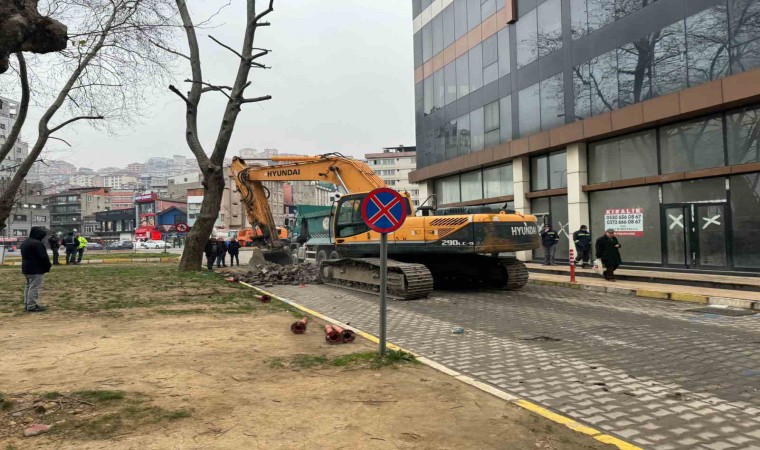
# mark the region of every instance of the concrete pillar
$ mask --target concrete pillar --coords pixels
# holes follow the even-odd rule
[[[573,232],[579,229],[580,225],[586,225],[590,227],[589,208],[588,197],[587,193],[582,191],[582,186],[588,183],[587,162],[587,150],[585,142],[568,145],[566,153],[567,158],[568,214],[569,230],[571,237]],[[570,244],[574,249],[574,244],[570,238]],[[600,230],[595,230],[598,236]]]
[[[516,157],[512,162],[513,170],[514,196],[515,211],[527,214],[531,213],[530,201],[524,195],[530,191],[530,161],[528,156]],[[516,253],[517,258],[522,261],[532,261],[532,251],[521,251]]]

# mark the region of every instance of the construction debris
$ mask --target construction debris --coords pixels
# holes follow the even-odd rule
[[[237,274],[233,275],[237,280],[253,284],[293,285],[312,284],[319,284],[318,270],[318,266],[308,263],[303,263],[295,265],[281,265],[270,263],[266,263],[253,266],[252,270],[244,274]]]

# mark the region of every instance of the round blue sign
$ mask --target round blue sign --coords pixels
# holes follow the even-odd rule
[[[379,233],[389,233],[394,231],[401,227],[407,216],[407,207],[405,199],[401,194],[394,190],[389,188],[378,188],[368,193],[362,203],[361,208],[362,216],[364,221],[370,229]]]

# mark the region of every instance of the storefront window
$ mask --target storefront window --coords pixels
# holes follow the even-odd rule
[[[760,269],[760,227],[760,173],[744,175],[737,175],[730,178],[732,220],[731,222],[733,233],[733,263],[735,268],[745,268]]]
[[[458,175],[436,180],[435,188],[438,204],[447,204],[459,202],[461,198],[460,193],[459,176]]]
[[[511,163],[510,164],[484,169],[483,172],[484,198],[490,198],[513,195],[513,171]]]
[[[548,156],[537,157],[531,158],[531,191],[537,191],[549,189],[548,164]]]
[[[567,176],[566,155],[566,151],[561,151],[550,154],[549,159],[549,172],[550,170],[549,179],[549,189],[567,188]]]
[[[588,169],[589,183],[597,183],[657,175],[657,160],[656,135],[654,129],[644,132],[591,144],[588,151]]]
[[[461,174],[461,201],[469,201],[482,199],[483,197],[482,178],[480,170],[472,172]]]
[[[594,240],[603,234],[605,229],[605,215],[609,210],[642,208],[643,212],[643,220],[642,231],[639,236],[627,236],[619,235],[618,238],[622,246],[621,253],[623,263],[662,263],[661,227],[659,193],[659,187],[655,185],[605,191],[591,192],[589,196],[591,221],[591,232]]]
[[[663,174],[717,167],[725,165],[722,123],[721,117],[695,121],[662,128],[660,132],[661,162],[661,170]]]
[[[568,235],[570,232],[568,222],[568,208],[567,195],[562,196],[536,198],[531,201],[531,214],[536,215],[538,220],[539,224],[550,224],[559,235],[560,239],[556,249],[556,259],[567,259],[569,256],[569,242]],[[539,250],[534,253],[534,258],[539,259],[543,258],[543,254]]]
[[[696,202],[709,201],[722,202],[726,202],[726,179],[722,177],[708,179],[684,181],[685,182],[670,183],[662,185],[663,203],[666,204]]]
[[[567,188],[567,177],[566,154],[564,150],[545,155],[531,158],[531,191],[537,191],[549,189]]]
[[[747,108],[732,114],[728,114],[726,118],[727,128],[728,164],[742,164],[756,162],[760,162],[760,108]]]

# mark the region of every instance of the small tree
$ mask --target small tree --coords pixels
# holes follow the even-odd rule
[[[0,149],[0,163],[11,150],[25,122],[30,97],[35,97],[38,103],[51,102],[38,122],[36,140],[27,157],[17,168],[16,172],[0,193],[0,232],[4,229],[18,191],[34,162],[39,158],[49,139],[60,139],[55,134],[72,123],[108,119],[122,123],[128,122],[136,112],[144,108],[149,82],[162,82],[169,74],[169,64],[175,55],[165,51],[161,42],[167,42],[174,30],[175,10],[170,0],[50,0],[47,4],[49,13],[56,15],[72,27],[74,32],[70,35],[74,45],[59,53],[49,56],[42,62],[35,57],[28,64],[21,53],[16,53],[21,99],[18,116],[7,140]],[[45,67],[44,75],[34,77],[35,87],[31,87],[28,67]],[[55,118],[60,121],[55,125],[50,124]]]
[[[208,37],[225,49],[233,53],[239,60],[235,80],[231,86],[211,84],[203,80],[199,47],[194,25],[185,0],[175,0],[185,29],[190,55],[181,55],[190,62],[192,78],[187,80],[191,87],[186,96],[174,85],[168,87],[186,103],[186,140],[189,148],[195,157],[203,176],[204,198],[199,216],[188,236],[187,243],[180,262],[180,270],[192,271],[201,269],[204,246],[213,229],[214,224],[219,213],[225,183],[223,169],[224,161],[229,143],[242,105],[272,99],[269,95],[251,98],[244,98],[244,91],[250,86],[249,75],[252,68],[268,68],[256,60],[268,54],[270,50],[253,47],[256,32],[259,27],[270,26],[262,20],[273,11],[273,0],[268,0],[268,7],[257,13],[256,0],[246,0],[246,24],[240,52],[212,37]],[[213,150],[209,157],[199,140],[197,123],[198,109],[202,94],[210,92],[222,93],[228,99]]]

